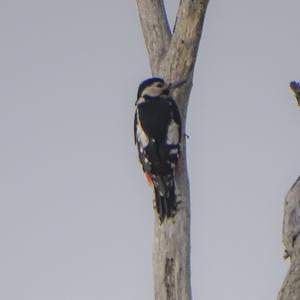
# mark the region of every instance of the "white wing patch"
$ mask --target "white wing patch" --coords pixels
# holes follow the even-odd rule
[[[148,145],[149,141],[149,139],[148,137],[142,128],[139,118],[139,114],[137,114],[137,119],[136,134],[138,142],[141,144],[142,148],[144,148]]]
[[[167,138],[166,143],[169,145],[177,145],[179,142],[179,126],[173,119],[169,125],[167,134]]]

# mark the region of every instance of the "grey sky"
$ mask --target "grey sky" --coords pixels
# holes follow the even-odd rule
[[[0,0],[0,86],[0,299],[11,300],[153,300],[151,263],[153,218],[151,192],[143,178],[132,136],[134,104],[137,86],[150,73],[137,13],[135,1],[34,1]],[[300,80],[298,56],[300,45],[299,0],[243,1],[210,1],[198,57],[188,115],[188,154],[192,201],[192,280],[194,300],[270,300],[275,298],[284,277],[288,264],[282,260],[281,232],[283,199],[288,189],[299,175],[300,112],[288,88],[289,80]],[[177,4],[170,0],[166,2],[174,17]]]

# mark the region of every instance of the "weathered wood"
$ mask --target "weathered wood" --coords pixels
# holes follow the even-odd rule
[[[168,82],[174,82],[180,80],[188,80],[185,84],[175,90],[172,96],[178,104],[182,119],[182,129],[185,133],[186,121],[186,115],[189,97],[192,86],[192,79],[206,10],[209,0],[181,0],[178,11],[173,35],[170,31],[163,0],[137,0],[141,23],[145,41],[148,52],[152,74],[163,78]],[[155,295],[155,300],[191,300],[190,265],[190,201],[189,184],[186,157],[186,142],[183,138],[182,145],[182,155],[178,174],[176,178],[176,189],[178,194],[179,208],[173,221],[167,220],[161,225],[157,217],[155,218],[154,233],[153,264]]]
[[[300,233],[300,176],[295,183],[291,188],[287,194],[284,205],[283,237],[283,242],[285,246],[286,250],[285,257],[290,259],[290,266],[287,274],[277,298],[279,300],[300,300]]]
[[[150,65],[153,70],[157,69],[160,64],[162,59],[169,48],[172,36],[169,25],[165,9],[163,0],[138,0],[137,2],[140,19],[144,38],[150,61]]]

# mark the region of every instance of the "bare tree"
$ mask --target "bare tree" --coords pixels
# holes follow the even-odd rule
[[[174,91],[173,96],[181,113],[183,133],[185,131],[186,115],[189,97],[191,89],[194,70],[208,0],[181,0],[179,6],[173,32],[170,29],[163,0],[137,0],[140,18],[153,76],[159,76],[169,83],[186,79],[186,83]],[[186,159],[186,142],[182,140],[182,154],[179,171],[176,180],[177,192],[179,192],[178,199],[180,203],[179,208],[174,220],[161,223],[155,218],[153,260],[155,300],[192,300],[190,277],[190,205],[189,184]]]

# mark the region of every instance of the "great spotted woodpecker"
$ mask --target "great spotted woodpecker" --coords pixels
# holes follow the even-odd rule
[[[138,149],[139,158],[148,181],[154,187],[155,199],[155,207],[161,223],[163,223],[164,219],[174,217],[177,209],[177,204],[174,178],[180,154],[181,128],[181,117],[177,106],[175,102],[169,95],[170,89],[174,88],[182,84],[167,84],[163,79],[154,77],[146,80],[141,83],[138,89],[134,122],[134,133],[135,143]]]

